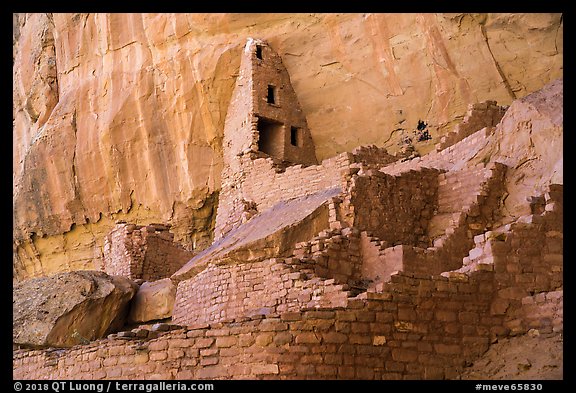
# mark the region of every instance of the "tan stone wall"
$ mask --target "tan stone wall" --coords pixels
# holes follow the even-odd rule
[[[343,229],[334,229],[327,231],[323,231],[309,241],[298,243],[295,248],[294,253],[295,258],[300,260],[301,263],[309,263],[313,266],[314,272],[317,276],[332,278],[338,282],[353,285],[362,278],[361,269],[363,263],[363,259],[361,251],[359,231],[354,228],[345,228]]]
[[[486,127],[440,151],[433,151],[423,156],[411,160],[394,162],[380,170],[388,174],[397,174],[413,170],[418,170],[422,167],[434,168],[446,170],[451,170],[459,163],[462,167],[467,166],[466,162],[477,155],[485,146],[487,140],[496,130],[492,127]]]
[[[141,274],[142,268],[141,262],[143,259],[139,236],[132,238],[131,234],[136,227],[136,225],[119,224],[107,235],[104,241],[103,255],[104,255],[103,270],[107,273],[113,275],[118,275],[133,278]]]
[[[316,164],[317,162],[312,139],[305,116],[301,108],[296,95],[291,85],[290,78],[282,62],[282,58],[277,54],[266,44],[262,42],[255,41],[248,44],[246,49],[252,61],[252,93],[253,111],[257,118],[272,120],[278,122],[278,136],[274,150],[276,154],[271,155],[280,160],[298,164]],[[291,127],[297,127],[296,145],[291,144]],[[260,148],[265,137],[259,129],[258,142]],[[256,46],[260,46],[261,59],[256,58]],[[269,104],[269,89],[272,94],[274,102]]]
[[[442,137],[440,141],[436,146],[437,151],[442,150],[449,146],[453,145],[459,141],[479,130],[486,127],[493,127],[497,125],[505,114],[507,107],[498,106],[495,101],[484,101],[486,102],[477,103],[468,105],[468,109],[462,123],[460,123],[455,127],[453,131]]]
[[[290,78],[279,56],[263,41],[249,39],[243,50],[239,74],[226,118],[224,130],[223,151],[224,164],[215,231],[215,239],[217,240],[234,228],[240,225],[247,210],[243,207],[252,203],[253,199],[244,191],[244,183],[249,180],[254,172],[249,168],[252,160],[259,156],[269,157],[270,167],[261,168],[268,177],[272,177],[278,167],[284,169],[287,165],[296,164],[312,165],[317,163],[314,146],[306,120],[290,82]],[[295,130],[294,141],[291,134],[293,126]],[[322,188],[315,188],[306,193],[317,191]]]
[[[538,330],[538,334],[547,334],[563,332],[563,290],[557,290],[559,291],[543,292],[533,296],[528,296],[521,299],[522,306],[511,316],[516,328],[514,333],[521,334],[527,332],[531,329]],[[520,319],[520,324],[516,321]]]
[[[104,244],[104,264],[102,270],[111,275],[118,275],[136,279],[151,281],[169,277],[186,263],[195,254],[173,242],[174,236],[163,225],[153,224],[143,227],[126,223],[118,224],[106,238]]]
[[[163,232],[155,236],[148,236],[146,240],[146,251],[143,264],[142,279],[149,281],[153,281],[169,277],[179,269],[193,257],[194,253],[186,250],[177,245],[173,241],[173,235],[167,232]]]
[[[349,163],[350,163],[349,153],[345,153],[323,161],[320,165],[304,167],[300,165],[289,166],[282,171],[277,170],[272,159],[268,158],[260,158],[254,159],[250,156],[243,156],[241,160],[243,177],[235,182],[233,188],[222,188],[219,201],[216,225],[220,235],[224,234],[237,227],[243,222],[242,215],[245,211],[243,201],[248,201],[255,204],[256,212],[261,212],[281,201],[315,193],[319,191],[344,184],[350,173]]]
[[[360,146],[352,150],[351,155],[352,153],[351,161],[355,163],[361,164],[361,166],[368,168],[375,168],[379,169],[384,166],[397,161],[404,157],[400,152],[395,155],[389,154],[385,148],[380,148],[375,145],[371,145],[369,146]]]
[[[445,228],[445,234],[434,240],[434,246],[425,248],[402,245],[402,270],[422,274],[435,274],[460,268],[463,259],[474,246],[473,237],[493,228],[501,217],[500,211],[503,192],[503,180],[507,169],[505,165],[496,163],[485,167],[481,163],[475,172],[463,171],[464,175],[481,178],[456,183],[450,186],[454,197],[466,202],[465,206],[458,206],[460,202],[448,198],[448,203],[456,205],[461,208],[452,223]],[[440,174],[439,179],[443,178],[446,174]],[[439,202],[440,208],[445,203]]]
[[[545,197],[546,202],[543,213],[520,217],[517,221],[475,237],[476,246],[464,260],[464,266],[458,271],[465,272],[481,270],[494,271],[498,283],[497,292],[491,306],[491,315],[506,316],[504,325],[513,334],[520,334],[526,331],[531,322],[529,316],[527,321],[525,304],[532,304],[528,297],[536,293],[535,301],[541,302],[542,298],[541,292],[555,291],[563,286],[563,185],[550,185]],[[534,318],[539,318],[537,313]],[[552,321],[545,326],[550,326]]]

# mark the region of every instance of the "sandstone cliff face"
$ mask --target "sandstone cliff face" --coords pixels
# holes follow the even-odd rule
[[[264,38],[281,57],[307,118],[319,161],[362,144],[375,144],[394,152],[402,135],[411,135],[419,119],[428,123],[433,139],[415,146],[425,154],[465,113],[467,104],[491,99],[504,106],[562,76],[562,15],[556,14],[175,14],[31,14],[14,16],[13,86],[14,272],[17,279],[60,271],[99,267],[104,237],[119,218],[135,223],[170,222],[177,240],[192,248],[205,248],[210,242],[222,164],[222,140],[224,121],[239,65],[239,54],[247,37]]]

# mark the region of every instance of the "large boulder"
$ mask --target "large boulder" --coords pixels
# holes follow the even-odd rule
[[[176,286],[170,278],[150,282],[145,282],[141,285],[132,302],[130,312],[128,318],[130,322],[145,322],[167,318],[171,317],[174,305],[176,294]]]
[[[35,346],[68,347],[103,337],[111,332],[122,328],[128,309],[128,304],[138,289],[137,285],[126,277],[110,276],[103,272],[93,271],[77,271],[68,273],[61,273],[48,277],[35,278],[16,284],[13,290],[13,343]]]

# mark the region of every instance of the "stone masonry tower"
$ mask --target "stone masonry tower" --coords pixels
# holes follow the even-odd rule
[[[279,55],[274,52],[265,42],[249,38],[243,50],[239,73],[225,122],[223,146],[224,167],[215,230],[215,240],[219,239],[225,234],[242,223],[250,212],[254,213],[254,204],[244,198],[242,187],[253,160],[260,158],[269,158],[280,171],[295,164],[308,165],[317,164],[313,142],[304,116],[286,70]]]

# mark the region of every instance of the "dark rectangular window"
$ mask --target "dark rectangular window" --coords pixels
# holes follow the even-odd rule
[[[267,92],[267,103],[272,104],[276,104],[276,89],[274,86],[270,85],[268,85]]]
[[[295,146],[302,147],[302,136],[301,131],[299,128],[292,126],[290,130],[291,130],[290,135],[290,141],[291,145]]]
[[[256,57],[259,59],[263,59],[262,56],[262,47],[260,45],[256,45]]]

